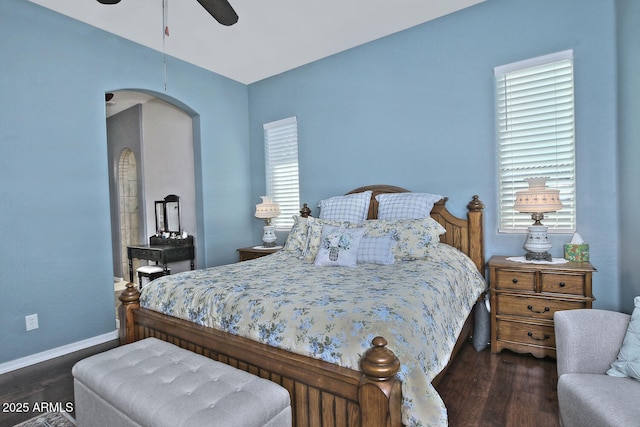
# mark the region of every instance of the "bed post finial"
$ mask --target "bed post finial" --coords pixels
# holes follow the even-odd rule
[[[484,208],[484,204],[480,200],[478,195],[473,195],[471,200],[467,206],[467,209],[474,212],[483,210]]]
[[[397,376],[400,368],[400,362],[394,353],[386,347],[387,341],[382,337],[377,337],[372,340],[373,347],[367,350],[361,360],[361,368],[364,373],[361,380],[358,393],[362,419],[361,425],[369,427],[401,427],[401,399],[401,383]]]
[[[469,233],[470,238],[468,255],[477,267],[480,273],[485,277],[484,245],[483,214],[484,205],[476,194],[473,196],[467,207],[468,211]]]
[[[127,344],[135,341],[135,332],[133,318],[133,309],[139,308],[140,304],[139,300],[140,296],[140,292],[136,289],[136,285],[130,282],[126,284],[126,288],[119,297],[121,304],[118,308],[118,316],[120,324],[119,336],[121,345]]]
[[[308,206],[307,203],[304,203],[303,206],[300,211],[301,216],[305,218],[311,216],[311,210]]]

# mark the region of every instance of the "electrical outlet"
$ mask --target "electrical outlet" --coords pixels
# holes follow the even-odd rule
[[[37,314],[33,314],[25,317],[26,326],[26,330],[29,331],[39,328],[38,320],[38,316]]]

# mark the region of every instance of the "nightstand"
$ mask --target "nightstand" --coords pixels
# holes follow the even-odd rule
[[[282,246],[278,246],[273,248],[269,248],[249,247],[237,249],[239,253],[239,261],[245,261],[262,257],[277,252],[282,249]]]
[[[505,256],[493,256],[488,264],[490,272],[491,324],[491,352],[496,353],[506,349],[521,353],[530,353],[537,357],[556,357],[555,337],[553,319],[555,311],[588,308],[592,308],[592,273],[597,271],[589,262],[556,264],[541,264],[510,261]]]

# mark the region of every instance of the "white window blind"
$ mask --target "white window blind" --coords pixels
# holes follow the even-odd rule
[[[560,189],[560,199],[564,208],[554,213],[547,213],[542,223],[549,227],[549,232],[570,232],[575,230],[576,219],[575,150],[573,52],[569,50],[495,68],[499,182],[499,232],[523,232],[532,222],[530,215],[517,212],[513,209],[516,192],[529,187],[524,178],[535,177],[548,177],[547,187]]]
[[[264,124],[265,163],[267,195],[271,196],[275,202],[279,204],[281,212],[280,216],[272,220],[272,224],[278,229],[290,229],[293,224],[293,215],[299,215],[300,205],[299,186],[298,151],[297,120],[296,116]]]

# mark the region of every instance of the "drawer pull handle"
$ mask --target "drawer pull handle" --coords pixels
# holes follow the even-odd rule
[[[544,310],[542,311],[533,310],[533,309],[532,305],[528,305],[527,307],[529,311],[540,314],[550,311],[550,308],[548,307],[544,307]]]
[[[566,286],[566,283],[564,282],[560,282],[559,284],[559,288],[560,286],[561,288]]]
[[[550,338],[550,336],[546,334],[542,337],[544,338],[538,338],[534,337],[532,332],[528,332],[527,335],[534,340],[538,341],[542,341],[546,340]]]
[[[513,278],[515,279],[512,279],[512,283],[517,284],[518,283],[518,279],[517,278]]]

